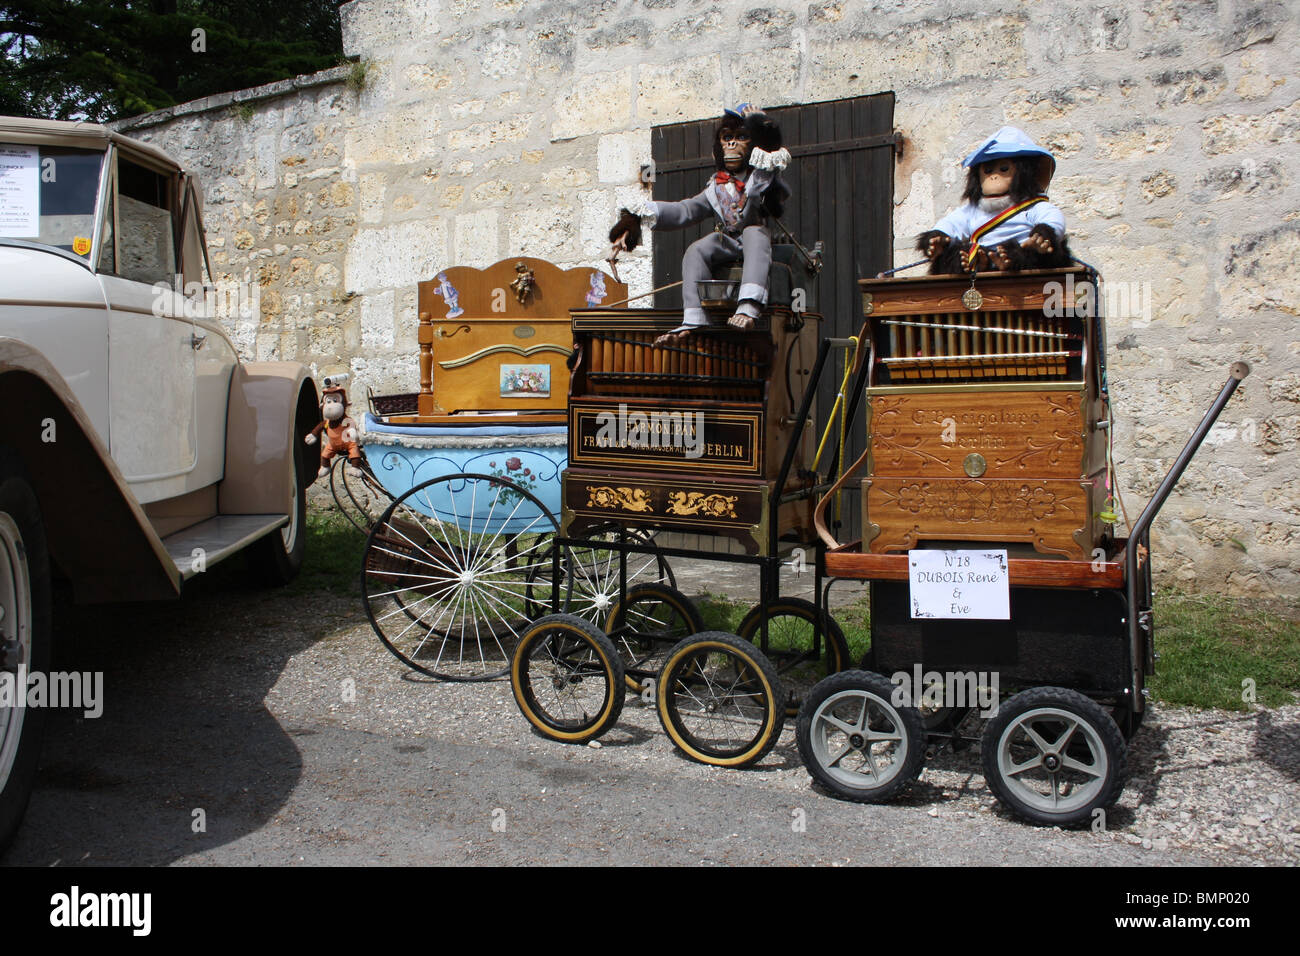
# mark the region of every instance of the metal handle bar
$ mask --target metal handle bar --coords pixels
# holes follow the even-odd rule
[[[1140,711],[1145,707],[1139,686],[1139,661],[1141,657],[1141,632],[1150,629],[1149,620],[1139,621],[1137,598],[1138,546],[1146,536],[1152,523],[1225,406],[1240,383],[1250,372],[1249,364],[1239,360],[1230,367],[1228,379],[1135,523],[1130,529],[1125,558],[1126,576],[1127,620],[1130,644],[1131,689],[1134,696],[1134,709]]]

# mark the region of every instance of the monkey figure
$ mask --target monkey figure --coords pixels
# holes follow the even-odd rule
[[[348,457],[347,466],[354,473],[360,473],[362,459],[355,422],[346,413],[348,403],[345,389],[341,386],[327,386],[323,391],[321,407],[323,419],[304,438],[304,442],[310,446],[321,440],[321,462],[317,477],[323,477],[328,473],[332,459],[339,453],[346,452]]]
[[[952,274],[991,270],[1011,272],[1068,265],[1073,259],[1066,241],[1065,220],[1061,210],[1047,201],[1046,191],[1056,166],[1050,152],[1034,143],[1023,131],[1011,126],[1002,128],[962,162],[968,171],[962,204],[917,238],[917,250],[930,260],[930,274]]]
[[[716,130],[713,143],[715,171],[699,195],[675,202],[646,200],[634,210],[624,209],[609,235],[615,258],[620,251],[632,251],[640,243],[643,224],[653,229],[676,229],[711,218],[715,219],[715,231],[691,244],[683,255],[682,272],[683,324],[659,337],[654,343],[660,346],[679,342],[707,322],[696,283],[712,278],[712,268],[744,259],[737,308],[727,324],[739,330],[751,330],[767,301],[772,239],[768,218],[780,216],[790,191],[780,175],[792,160],[789,151],[783,147],[780,129],[762,110],[748,103],[727,110]]]

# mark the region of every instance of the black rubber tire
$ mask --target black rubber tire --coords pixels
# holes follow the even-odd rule
[[[303,475],[303,456],[297,447],[288,449],[293,462],[296,495],[293,505],[295,512],[291,517],[290,529],[294,532],[292,541],[285,542],[284,527],[262,537],[247,549],[248,571],[254,583],[264,586],[284,586],[296,578],[302,567],[305,558],[307,531],[306,522],[306,490],[309,483]],[[295,428],[294,436],[300,441],[300,432]]]
[[[802,695],[819,681],[849,667],[849,650],[843,631],[835,620],[810,601],[786,596],[767,605],[758,604],[748,612],[737,630],[738,636],[758,646],[774,664],[787,692],[786,715],[791,718],[798,714]],[[821,623],[822,654],[817,661],[801,659],[799,652],[810,647],[813,630],[819,619]],[[806,637],[802,626],[799,633],[790,633],[788,625],[772,624],[782,618],[806,625]],[[769,642],[765,649],[761,643],[762,624],[765,618],[769,621]]]
[[[600,737],[617,722],[624,704],[625,690],[622,662],[609,639],[592,624],[574,615],[559,614],[545,616],[531,623],[523,633],[512,658],[510,671],[512,692],[523,715],[543,736],[559,742],[581,744]],[[596,707],[582,708],[578,717],[560,714],[557,707],[549,706],[539,693],[548,683],[555,692],[587,683],[597,678],[604,684]],[[552,673],[547,675],[548,664]]]
[[[633,693],[642,694],[646,689],[645,679],[657,678],[670,649],[683,639],[704,630],[703,619],[693,602],[683,593],[670,586],[656,583],[648,583],[630,588],[623,599],[614,603],[604,624],[605,633],[609,635],[624,664],[626,685]],[[634,634],[615,635],[615,626],[621,610],[624,615],[624,625],[638,629]]]
[[[51,583],[47,544],[37,498],[15,455],[7,449],[0,449],[0,513],[13,522],[17,529],[21,554],[18,558],[26,567],[26,595],[18,597],[28,602],[30,610],[30,642],[25,664],[27,673],[49,672],[52,660]],[[40,706],[15,709],[21,720],[13,741],[7,735],[13,729],[7,721],[0,732],[0,853],[9,846],[17,832],[29,802],[46,727],[48,710]],[[11,608],[4,608],[6,621],[0,621],[0,634],[8,635],[16,616]],[[2,756],[8,746],[13,746],[12,759]],[[14,687],[16,692],[25,694],[27,689]]]
[[[766,756],[776,744],[785,720],[784,693],[775,669],[765,655],[750,643],[731,633],[713,631],[694,634],[680,642],[670,650],[660,675],[656,690],[656,708],[663,728],[678,749],[693,759],[705,764],[737,768],[751,765]],[[753,734],[744,733],[725,745],[705,740],[688,726],[687,715],[680,709],[683,702],[705,705],[708,713],[724,713],[727,707],[735,706],[740,717],[756,722]],[[705,667],[728,684],[726,694],[719,700],[708,690],[713,684],[700,667]],[[726,667],[735,667],[734,680]]]
[[[1036,687],[1018,693],[1003,703],[994,718],[986,725],[981,742],[981,756],[987,785],[1001,803],[1017,816],[1035,824],[1066,827],[1092,823],[1094,810],[1108,808],[1117,800],[1123,788],[1126,768],[1127,746],[1116,723],[1101,705],[1074,690],[1056,687]],[[1000,766],[999,753],[1003,744],[1014,745],[1015,734],[1011,732],[1009,741],[1003,739],[1023,717],[1041,709],[1059,712],[1089,727],[1096,736],[1091,742],[1075,728],[1068,739],[1066,754],[1076,760],[1083,754],[1106,761],[1096,776],[1098,782],[1090,799],[1058,811],[1044,807],[1045,794],[1035,803],[1029,794],[1030,788],[1017,781],[1009,783]],[[1045,752],[1035,744],[1047,781],[1041,785],[1047,789],[1056,773],[1046,773],[1046,759],[1052,751]],[[1058,718],[1046,713],[1039,718],[1040,728],[1055,723],[1064,732],[1065,717]],[[1061,738],[1044,739],[1049,744],[1058,744]]]
[[[796,738],[801,759],[813,779],[835,795],[854,802],[877,803],[892,799],[909,786],[920,774],[925,760],[926,734],[919,711],[914,706],[896,706],[893,702],[894,684],[882,675],[862,670],[850,670],[831,675],[817,684],[803,700],[796,723]],[[888,767],[893,772],[883,781],[849,768],[834,766],[855,750],[865,757],[866,752],[848,737],[834,747],[853,747],[833,761],[829,760],[825,714],[840,706],[852,707],[853,699],[861,700],[859,722],[869,714],[863,711],[870,705],[870,719],[863,725],[870,730],[899,732],[901,753]]]

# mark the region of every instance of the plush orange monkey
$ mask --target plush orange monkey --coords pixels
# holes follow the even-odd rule
[[[316,477],[323,477],[329,472],[331,461],[338,453],[346,451],[348,456],[348,467],[359,472],[362,459],[355,422],[346,414],[348,402],[345,390],[341,384],[332,384],[330,379],[326,379],[321,406],[323,420],[303,439],[308,446],[315,444],[323,433],[325,437],[321,444],[321,466]]]

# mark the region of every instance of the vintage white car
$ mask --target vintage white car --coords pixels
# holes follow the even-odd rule
[[[242,362],[215,315],[198,182],[161,151],[97,125],[0,117],[0,407],[10,424],[0,430],[0,678],[24,694],[23,678],[51,667],[51,581],[66,580],[77,603],[176,598],[185,580],[246,549],[255,573],[270,584],[287,582],[302,564],[305,536],[305,488],[315,471],[316,451],[302,441],[319,417],[317,387],[304,366],[286,362]],[[11,839],[24,812],[35,773],[45,713],[40,707],[0,706],[0,849]]]

